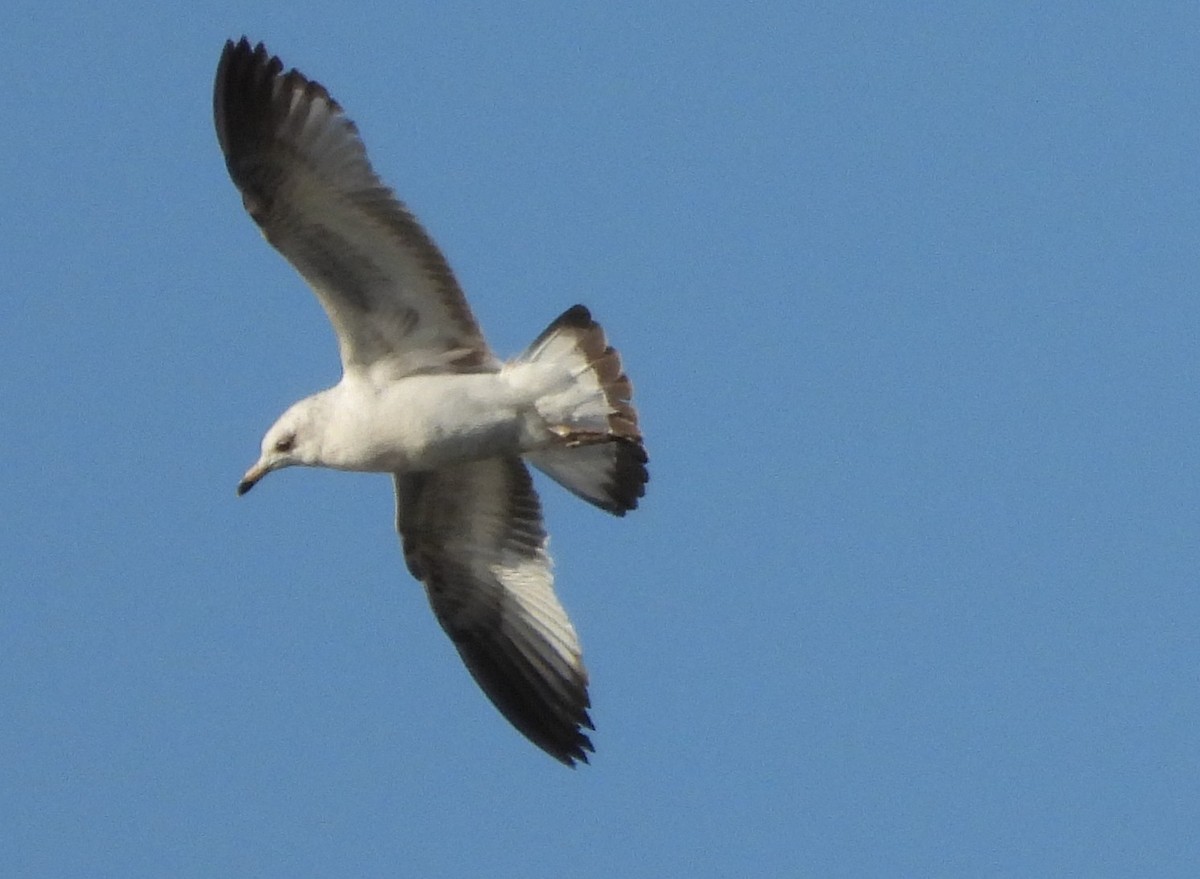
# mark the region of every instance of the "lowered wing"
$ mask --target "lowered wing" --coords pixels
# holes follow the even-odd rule
[[[591,729],[587,680],[577,635],[555,595],[539,502],[525,465],[517,458],[494,458],[426,472],[396,475],[397,521],[409,570],[424,584],[436,617],[455,645],[472,676],[504,716],[531,741],[567,765],[586,760],[592,745],[582,728]]]

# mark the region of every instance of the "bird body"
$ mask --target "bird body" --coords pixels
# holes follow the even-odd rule
[[[493,372],[419,374],[381,383],[368,373],[348,372],[337,385],[300,401],[288,409],[264,437],[261,460],[252,468],[251,477],[293,464],[355,471],[389,473],[429,470],[451,464],[512,453],[527,454],[553,445],[569,434],[581,436],[600,431],[587,408],[608,412],[603,389],[597,382],[580,388],[574,347],[566,348],[566,361],[534,362],[518,359]],[[560,401],[565,391],[571,391],[569,405]],[[308,429],[315,422],[326,426],[321,430]]]

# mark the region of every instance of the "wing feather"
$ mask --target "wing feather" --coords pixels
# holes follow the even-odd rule
[[[311,284],[336,330],[344,370],[379,371],[392,378],[428,370],[495,368],[495,363],[446,259],[415,218],[374,173],[356,127],[324,87],[292,69],[284,74],[282,62],[260,43],[252,48],[244,36],[239,43],[227,42],[218,67],[214,89],[214,114],[217,134],[232,179],[242,193],[244,204],[267,238]]]
[[[567,765],[586,760],[592,745],[582,728],[591,729],[587,678],[576,633],[555,595],[540,506],[527,469],[518,457],[475,461],[436,471],[396,475],[397,521],[409,570],[424,584],[435,615],[455,645],[472,676],[504,716],[531,741]]]

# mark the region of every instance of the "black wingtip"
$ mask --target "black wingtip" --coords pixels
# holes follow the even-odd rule
[[[539,747],[548,754],[569,768],[576,769],[580,765],[590,765],[589,752],[594,754],[595,750],[590,738],[580,729],[576,729],[576,740],[568,746],[555,749],[547,743],[531,739]],[[589,723],[585,725],[590,729],[594,728]]]

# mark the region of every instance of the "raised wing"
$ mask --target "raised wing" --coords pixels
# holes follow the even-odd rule
[[[424,585],[436,616],[455,645],[472,676],[504,716],[531,741],[567,765],[586,760],[592,745],[582,728],[591,729],[587,678],[576,633],[554,593],[540,506],[527,469],[518,458],[481,460],[435,471],[396,475],[397,523],[409,569]]]
[[[495,363],[447,262],[421,225],[374,173],[356,127],[323,87],[294,70],[283,73],[283,64],[260,44],[253,48],[244,37],[239,43],[227,42],[218,67],[214,89],[214,112],[217,134],[232,179],[242,193],[244,204],[268,240],[295,266],[315,290],[336,331],[344,370],[381,372],[392,378],[416,372],[492,368]]]

